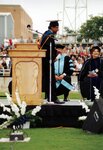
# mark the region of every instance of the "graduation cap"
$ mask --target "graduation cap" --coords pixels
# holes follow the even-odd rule
[[[100,50],[99,46],[93,46],[90,50],[91,55],[95,50],[96,49],[99,51],[97,52],[101,52],[101,48]]]
[[[53,27],[59,26],[59,23],[57,23],[61,20],[49,20],[46,22],[49,22],[49,30],[52,26]]]
[[[65,47],[65,45],[59,44],[57,44],[56,47],[58,49],[64,49]]]

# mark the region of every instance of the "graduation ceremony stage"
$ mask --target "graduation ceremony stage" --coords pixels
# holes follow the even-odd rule
[[[41,51],[37,46],[36,44],[32,44],[24,43],[26,44],[21,43],[17,43],[16,45],[16,49],[12,50],[9,51],[9,55],[12,59],[12,88],[12,98],[15,104],[16,100],[17,102],[15,92],[18,88],[19,94],[19,96],[21,100],[26,102],[28,106],[27,109],[29,109],[41,104],[43,104],[42,105],[41,108],[40,112],[38,112],[38,115],[42,118],[42,122],[40,126],[41,127],[57,127],[61,126],[68,127],[81,127],[82,123],[83,122],[78,121],[78,117],[86,115],[86,111],[83,108],[79,100],[72,100],[67,102],[63,104],[54,104],[42,103],[42,96],[41,98],[42,92],[42,58],[45,58],[46,56],[46,51],[44,50]]]
[[[83,116],[87,116],[87,113],[85,108],[83,108],[82,102],[79,100],[73,100],[66,102],[63,104],[50,104],[46,103],[48,104],[43,104],[41,107],[40,113],[39,111],[38,113],[38,117],[39,115],[42,119],[41,123],[38,124],[37,127],[61,127],[61,126],[65,127],[69,127],[82,128],[83,122],[84,121],[80,121],[79,122],[78,117]],[[1,102],[5,105],[7,106],[7,105],[9,106],[7,99],[1,99],[0,102]],[[34,105],[29,105],[28,107],[27,105],[27,110],[28,110],[35,107]],[[31,124],[31,128],[33,127]]]
[[[83,124],[83,121],[79,121],[78,118],[78,117],[87,115],[86,111],[81,104],[82,103],[78,100],[73,100],[69,101],[63,104],[45,104],[41,106],[41,109],[39,113],[38,114],[42,119],[42,121],[40,127],[61,127],[59,126],[68,127],[72,127],[81,128]],[[28,106],[28,110],[29,109],[31,108],[35,106]]]

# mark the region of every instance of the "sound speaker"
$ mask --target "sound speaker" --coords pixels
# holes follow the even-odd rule
[[[89,112],[85,121],[82,128],[84,129],[82,130],[84,130],[95,133],[103,133],[103,100],[100,96],[100,98],[95,100],[93,105],[90,110],[90,112]]]

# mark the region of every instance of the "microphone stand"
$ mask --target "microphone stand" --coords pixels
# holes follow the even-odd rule
[[[50,71],[49,84],[49,102],[51,102],[51,98],[52,86],[52,43],[50,41],[50,58],[49,62],[50,66]]]
[[[52,89],[52,43],[50,41],[50,57],[49,64],[50,70],[49,83],[49,102],[47,103],[51,104],[54,104],[54,101],[53,103],[51,99]]]
[[[27,27],[29,31],[33,32],[31,33],[36,32],[38,34],[44,35],[42,34],[44,33],[42,33],[37,30],[32,29],[29,27]],[[50,35],[49,36],[49,37],[57,41],[58,41],[58,40]]]
[[[30,28],[27,29],[31,31],[31,32],[35,32],[39,34],[44,35],[42,33],[36,30],[34,30]]]

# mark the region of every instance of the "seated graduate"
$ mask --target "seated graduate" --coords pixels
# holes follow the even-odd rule
[[[63,94],[64,96],[64,100],[65,102],[69,100],[67,99],[70,91],[71,90],[73,89],[73,87],[71,83],[71,75],[73,74],[74,70],[74,65],[72,60],[67,54],[68,49],[65,46],[59,45],[57,46],[57,50],[59,53],[56,58],[54,65],[55,72],[56,86],[56,95],[58,96]]]

